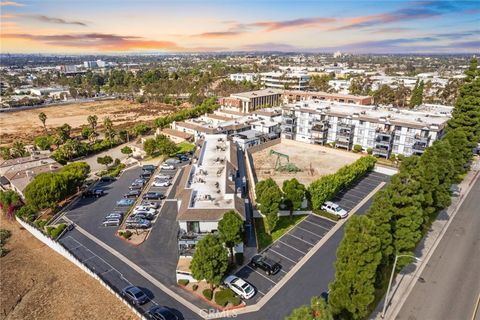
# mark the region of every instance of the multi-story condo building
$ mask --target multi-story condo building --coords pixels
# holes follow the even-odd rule
[[[260,74],[260,79],[263,85],[267,88],[285,89],[298,90],[308,90],[310,77],[307,72],[269,72]]]
[[[251,112],[255,110],[267,107],[274,107],[280,105],[281,101],[281,96],[284,90],[272,89],[262,89],[264,90],[259,90],[240,93],[232,94],[228,97],[223,97],[219,99],[219,103],[223,106],[238,112],[247,113]]]
[[[386,158],[393,154],[401,154],[406,156],[422,154],[426,148],[443,135],[444,129],[452,111],[452,107],[429,105],[420,106],[417,110],[401,110],[393,108],[382,108],[374,106],[365,106],[334,103],[316,100],[310,100],[283,106],[282,133],[282,138],[318,144],[332,144],[336,147],[351,150],[354,145],[360,145],[363,150],[372,149],[373,155]]]
[[[283,93],[283,103],[291,103],[300,101],[311,100],[321,100],[335,102],[352,104],[363,105],[373,105],[373,97],[369,96],[360,96],[345,94],[307,91],[289,90],[285,90]]]
[[[257,74],[253,73],[238,73],[234,74],[230,74],[230,80],[233,81],[239,82],[243,81],[256,82],[258,78]]]

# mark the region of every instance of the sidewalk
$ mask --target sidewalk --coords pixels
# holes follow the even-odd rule
[[[395,319],[411,291],[416,282],[420,280],[420,275],[427,264],[436,247],[440,241],[459,208],[469,191],[475,180],[479,177],[480,167],[480,159],[476,159],[472,165],[471,170],[460,184],[461,192],[460,196],[452,199],[452,203],[448,208],[443,210],[438,214],[437,219],[433,222],[429,231],[421,241],[414,252],[414,255],[422,261],[412,263],[401,270],[393,280],[390,292],[390,301],[383,319],[387,319],[391,320]],[[383,320],[381,316],[385,298],[379,302],[379,303],[369,319]]]

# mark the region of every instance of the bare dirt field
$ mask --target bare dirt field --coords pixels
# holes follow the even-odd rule
[[[11,112],[0,113],[0,144],[8,144],[17,139],[27,142],[31,141],[34,137],[43,133],[43,127],[38,117],[39,112],[43,112],[47,115],[46,126],[50,130],[67,123],[75,129],[88,124],[87,119],[88,115],[98,115],[98,126],[101,128],[103,119],[108,116],[112,121],[115,127],[122,127],[140,121],[147,122],[153,120],[159,116],[167,114],[184,107],[188,107],[187,104],[178,107],[165,104],[142,104],[121,100],[111,100],[107,101],[102,101],[64,105]]]
[[[64,258],[39,241],[15,222],[7,220],[2,216],[0,220],[0,227],[11,231],[12,235],[7,241],[6,248],[11,250],[8,254],[0,259],[0,286],[1,290],[0,301],[0,319],[16,320],[25,319],[47,320],[66,319],[138,319],[135,315],[121,302],[96,281]]]
[[[281,143],[252,154],[256,174],[259,181],[271,177],[281,186],[284,181],[295,177],[300,182],[307,185],[321,176],[333,173],[343,166],[351,163],[360,157],[360,155],[336,149],[284,139],[283,138]],[[288,173],[275,171],[276,155],[270,155],[270,149],[290,156],[288,160],[302,171],[295,173]],[[280,158],[282,166],[287,163],[286,158]]]

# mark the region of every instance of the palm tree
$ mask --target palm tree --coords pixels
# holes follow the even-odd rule
[[[113,125],[112,121],[109,117],[105,117],[103,123],[107,134],[110,142],[111,145],[112,143],[113,129]]]
[[[95,142],[96,136],[96,129],[98,121],[98,117],[95,115],[89,115],[87,119],[87,120],[90,125],[92,130],[91,137],[92,137],[91,140],[93,142]],[[89,138],[90,140],[90,137]]]
[[[10,148],[10,153],[13,158],[23,157],[27,155],[27,150],[26,152],[25,145],[20,141],[15,141],[12,145],[11,150]]]
[[[42,122],[45,132],[46,135],[47,131],[46,124],[47,116],[44,112],[42,112],[38,114],[38,117],[41,122]]]

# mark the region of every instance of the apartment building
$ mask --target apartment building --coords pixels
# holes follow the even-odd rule
[[[245,221],[245,204],[242,194],[244,188],[243,181],[239,179],[238,168],[237,145],[228,139],[226,134],[217,134],[215,135],[205,135],[204,139],[198,143],[200,147],[195,155],[193,164],[185,168],[178,189],[176,197],[178,201],[178,211],[177,220],[180,227],[179,248],[182,256],[182,250],[186,255],[203,235],[216,232],[218,228],[218,223],[227,211],[234,210],[239,213],[240,217]]]
[[[357,144],[364,150],[372,149],[373,155],[386,158],[394,154],[401,154],[406,156],[422,154],[426,148],[443,135],[447,122],[451,116],[452,107],[429,105],[425,105],[415,110],[401,110],[393,108],[382,108],[374,106],[364,106],[348,104],[330,103],[318,100],[311,100],[298,103],[288,104],[283,107],[282,132],[282,138],[323,145],[328,143],[333,145],[337,148],[352,150],[353,146]]]
[[[259,90],[240,93],[232,94],[228,97],[223,97],[219,99],[219,104],[232,110],[243,113],[248,113],[262,108],[269,107],[274,107],[280,105],[281,101],[281,96],[284,90],[272,89],[262,89],[264,90]]]
[[[257,74],[253,73],[238,73],[234,74],[230,74],[230,80],[233,81],[240,82],[245,81],[252,82],[252,83],[257,81],[258,77]]]
[[[335,93],[315,92],[311,91],[285,90],[283,93],[283,103],[292,103],[301,101],[316,100],[344,103],[360,105],[373,105],[373,97],[369,96],[360,96],[345,94]]]
[[[293,72],[285,71],[283,72],[268,72],[260,74],[260,80],[266,88],[283,89],[299,90],[303,91],[308,89],[309,85],[310,76],[305,72]]]

